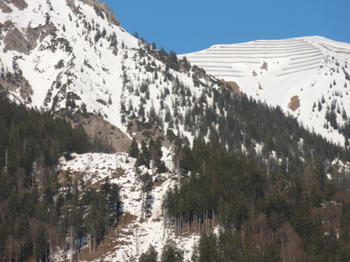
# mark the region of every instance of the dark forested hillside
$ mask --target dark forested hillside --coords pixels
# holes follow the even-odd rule
[[[26,261],[33,256],[38,261],[47,261],[52,251],[58,246],[63,247],[70,245],[78,250],[90,234],[90,245],[93,247],[99,243],[106,232],[107,226],[116,225],[119,202],[118,187],[105,183],[99,192],[93,189],[83,192],[79,192],[78,188],[68,188],[63,191],[57,183],[56,168],[57,160],[65,152],[76,152],[81,153],[94,150],[96,146],[100,148],[99,144],[90,143],[86,134],[81,128],[72,129],[70,125],[63,120],[53,119],[50,114],[28,109],[24,106],[11,103],[6,98],[0,98],[0,261]]]
[[[349,233],[350,225],[350,194],[349,190],[350,179],[347,174],[334,175],[331,181],[327,175],[333,171],[326,168],[323,162],[305,162],[296,159],[292,162],[287,163],[285,159],[275,162],[271,161],[268,165],[259,165],[259,156],[255,159],[250,159],[245,155],[229,152],[215,140],[207,143],[199,139],[194,142],[193,149],[186,152],[186,166],[191,173],[190,177],[185,179],[181,186],[168,193],[165,206],[169,223],[175,226],[179,232],[197,231],[203,232],[200,243],[194,256],[194,261],[323,261],[348,261],[350,257],[350,237]],[[218,224],[222,231],[218,234],[210,233]],[[333,169],[334,174],[338,173]]]

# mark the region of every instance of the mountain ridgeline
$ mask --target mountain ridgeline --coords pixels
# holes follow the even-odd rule
[[[286,114],[291,114],[307,127],[314,130],[331,141],[348,146],[349,135],[347,131],[349,124],[348,115],[350,111],[348,102],[349,97],[348,87],[350,83],[349,71],[350,45],[321,37],[314,36],[277,40],[258,40],[245,43],[222,45],[215,45],[205,50],[179,57],[187,57],[190,62],[205,69],[207,73],[230,83],[237,89],[258,100],[275,106],[279,105]]]

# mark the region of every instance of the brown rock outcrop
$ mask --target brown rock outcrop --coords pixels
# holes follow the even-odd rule
[[[29,54],[30,50],[32,50],[32,46],[30,42],[27,40],[23,33],[17,28],[12,28],[6,35],[4,41],[5,46],[4,50],[5,52],[9,50],[11,51],[15,51],[26,54]]]
[[[107,3],[98,1],[99,0],[66,0],[68,5],[71,7],[74,12],[76,12],[78,11],[77,6],[76,4],[80,2],[80,1],[93,7],[94,7],[97,14],[98,15],[104,18],[105,18],[111,23],[118,26],[120,25],[120,23],[116,17],[114,13],[109,7]]]
[[[98,140],[103,142],[112,148],[114,152],[127,152],[131,144],[131,141],[127,135],[123,133],[120,129],[114,126],[102,118],[101,116],[93,115],[84,116],[80,114],[75,114],[71,120],[71,123],[73,127],[78,125],[82,126],[89,137],[93,139],[97,138]]]
[[[293,96],[290,101],[290,102],[288,106],[292,111],[296,111],[300,106],[300,100],[298,96]]]
[[[5,1],[7,3],[11,3],[20,10],[23,10],[28,7],[28,6],[25,0],[2,0]]]
[[[2,12],[3,13],[11,13],[12,11],[12,10],[4,1],[0,0],[0,9]]]
[[[32,50],[38,45],[38,40],[40,42],[51,33],[57,29],[52,24],[46,25],[41,25],[35,28],[28,27],[25,32],[21,31],[12,24],[12,23],[8,21],[1,25],[0,26],[0,33],[3,31],[8,33],[5,35],[4,42],[5,46],[4,51],[16,51],[20,53],[28,54]]]

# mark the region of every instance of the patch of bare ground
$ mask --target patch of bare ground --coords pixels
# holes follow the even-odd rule
[[[153,183],[153,188],[156,188],[161,186],[165,181],[164,179],[160,179],[162,180],[158,180]]]
[[[127,152],[131,144],[131,141],[127,135],[118,128],[105,120],[100,116],[88,114],[83,115],[81,114],[75,114],[68,119],[66,117],[65,120],[69,121],[73,128],[79,126],[83,127],[89,138],[93,139],[97,139],[101,142],[108,146],[114,152]],[[55,117],[59,118],[63,118],[65,112],[61,111],[63,112],[57,114]]]
[[[267,62],[264,62],[260,68],[263,70],[269,71],[268,70],[268,66]]]
[[[23,10],[28,7],[28,6],[25,0],[3,0],[7,3],[11,3],[17,8],[20,10]]]
[[[80,253],[79,256],[78,261],[93,261],[102,258],[108,254],[114,253],[117,249],[117,245],[115,241],[114,241],[116,237],[116,232],[115,234],[114,229],[111,229],[110,231],[101,243],[96,248],[92,253],[89,248],[89,247],[84,248]]]
[[[66,171],[59,171],[57,175],[58,180],[58,184],[59,184],[63,186],[73,185],[77,185],[84,175],[83,173],[72,172]]]
[[[300,100],[298,96],[293,96],[290,101],[289,106],[288,104],[289,109],[293,110],[291,111],[296,111],[300,106]]]
[[[106,179],[103,179],[98,181],[94,183],[91,182],[96,180],[95,179],[94,177],[88,181],[87,182],[87,186],[89,187],[96,188],[100,188],[106,181]],[[108,178],[108,180],[119,178],[123,175],[125,171],[121,169],[118,169],[113,172],[111,172],[111,174]]]
[[[121,216],[119,220],[119,225],[117,226],[121,229],[125,228],[126,227],[137,219],[137,216],[131,214],[127,212],[125,213]]]
[[[11,13],[12,11],[12,10],[4,1],[0,0],[0,9],[2,12],[3,13]]]
[[[94,7],[96,14],[101,17],[105,19],[106,18],[108,22],[118,26],[120,25],[120,23],[112,10],[111,10],[106,2],[102,2],[98,0],[80,0],[84,3]],[[70,6],[74,13],[75,12],[79,12],[79,7],[78,1],[72,0],[66,0],[66,1],[69,7]]]
[[[79,185],[80,181],[81,182],[86,174],[87,173],[81,172],[60,171],[59,171],[57,175],[58,179],[58,183],[63,186],[75,185]],[[97,173],[96,176],[90,174],[88,175],[92,178],[84,182],[85,186],[94,188],[98,189],[105,181],[105,179],[103,179],[96,181]],[[115,170],[111,169],[107,169],[109,170],[111,174],[108,178],[109,180],[112,179],[117,179],[124,175],[125,171],[122,169],[117,169]]]
[[[25,37],[23,33],[19,30],[20,29],[14,28],[8,32],[5,37],[4,42],[5,46],[4,50],[6,53],[9,49],[11,51],[16,51],[21,53],[28,54],[32,48],[30,43]]]
[[[243,94],[241,90],[239,85],[236,82],[232,81],[227,81],[221,80],[221,82],[231,88],[232,92],[238,95],[242,95]]]
[[[159,128],[152,125],[143,123],[141,120],[135,117],[132,121],[129,122],[128,127],[128,132],[129,134],[133,134],[135,139],[138,141],[148,141],[152,138],[155,142],[157,139],[161,139],[163,145],[167,147],[171,146],[170,145],[169,141],[166,141],[165,135],[163,130]]]
[[[80,253],[79,257],[79,261],[92,261],[100,259],[109,254],[115,253],[118,249],[118,247],[125,245],[129,245],[128,241],[121,239],[129,235],[133,235],[132,230],[126,228],[138,218],[130,213],[126,213],[120,217],[118,227],[110,229],[108,233],[102,242],[95,248],[94,252],[90,252],[89,247],[84,248]]]
[[[18,29],[11,21],[6,21],[4,25],[0,27],[4,30],[0,30],[8,33],[5,34],[4,42],[5,46],[4,50],[5,52],[10,51],[16,51],[25,54],[29,54],[38,44],[38,40],[40,42],[57,29],[52,24],[48,25],[41,25],[35,28],[28,26],[26,30]],[[1,2],[0,3],[0,10],[1,8]]]

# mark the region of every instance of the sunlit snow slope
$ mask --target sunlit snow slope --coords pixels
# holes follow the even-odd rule
[[[93,186],[103,182],[107,177],[112,184],[117,184],[120,188],[120,195],[123,207],[124,216],[118,228],[118,232],[111,234],[110,249],[100,257],[93,261],[136,261],[141,254],[147,251],[151,244],[157,251],[160,255],[164,245],[170,240],[174,242],[178,248],[184,251],[185,258],[189,261],[192,254],[192,248],[199,238],[199,234],[192,234],[176,235],[173,227],[166,222],[163,210],[163,201],[167,191],[177,185],[180,178],[175,172],[169,172],[162,174],[156,174],[152,176],[153,182],[152,188],[148,193],[143,190],[142,176],[145,174],[152,174],[152,171],[143,166],[139,169],[135,168],[135,160],[124,153],[112,154],[92,154],[75,155],[73,160],[67,161],[63,158],[60,161],[59,167],[60,173],[66,176],[72,177],[80,175],[84,184],[88,186]],[[129,220],[126,224],[122,222],[124,217]],[[56,260],[61,260],[58,253]]]
[[[45,111],[58,112],[89,113],[99,116],[125,133],[133,135],[130,122],[138,118],[143,124],[150,120],[152,114],[164,122],[164,133],[172,126],[174,133],[180,132],[189,138],[193,137],[188,130],[184,130],[184,126],[177,115],[184,115],[190,109],[193,99],[207,96],[214,86],[212,81],[201,79],[194,87],[194,73],[190,71],[174,70],[158,57],[156,58],[157,49],[125,31],[112,16],[110,10],[103,4],[97,0],[0,0],[0,91],[4,88],[13,100]],[[168,120],[177,119],[175,125],[166,123],[165,116]]]
[[[294,114],[306,127],[314,130],[334,142],[344,144],[344,135],[339,132],[347,121],[346,115],[350,115],[350,99],[349,95],[350,83],[350,70],[349,66],[350,54],[350,44],[337,42],[321,37],[305,37],[282,40],[265,40],[229,45],[215,45],[206,50],[185,55],[190,62],[205,69],[207,73],[221,79],[239,86],[240,90],[248,95],[272,105],[281,107],[286,113]],[[331,124],[329,114],[333,111],[336,116],[336,124]],[[326,120],[327,110],[328,116]]]

